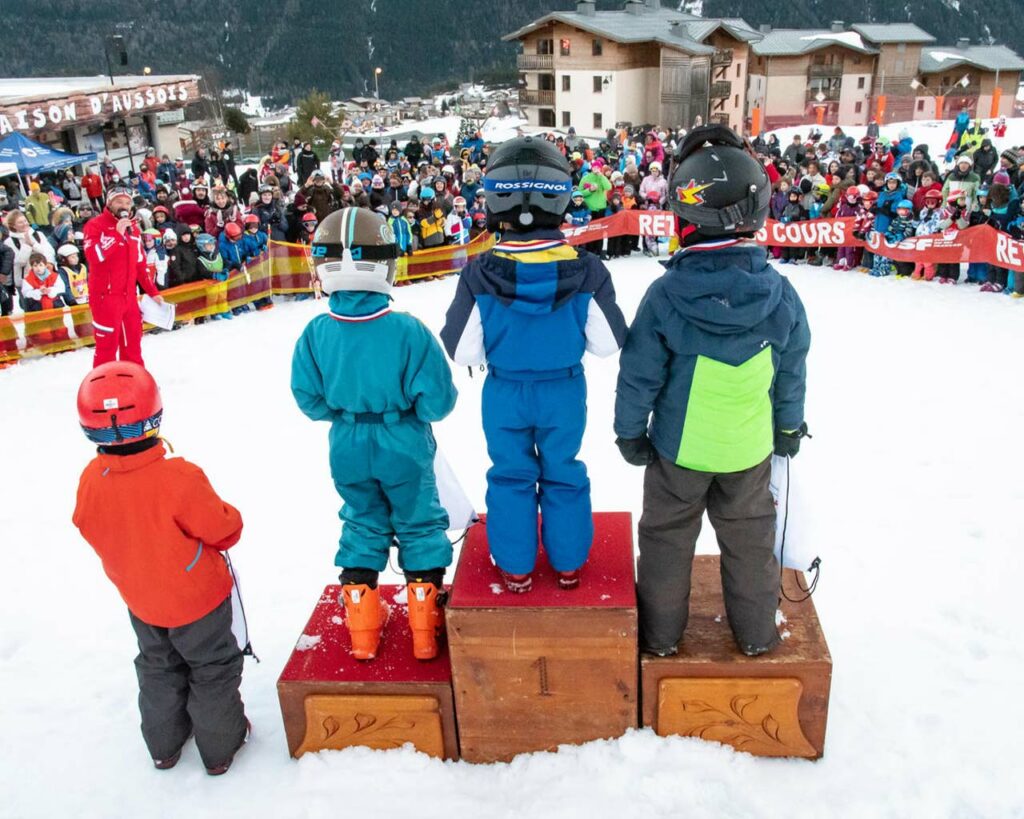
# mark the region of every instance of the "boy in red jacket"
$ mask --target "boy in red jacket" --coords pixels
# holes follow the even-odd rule
[[[86,436],[98,445],[98,453],[81,475],[73,521],[101,559],[105,571],[127,604],[140,649],[136,661],[143,736],[156,769],[174,768],[188,739],[193,736],[208,775],[224,774],[251,731],[239,693],[243,660],[242,649],[232,632],[232,576],[221,552],[238,542],[243,527],[239,511],[219,498],[200,468],[180,458],[168,458],[158,435],[162,414],[160,394],[153,377],[140,365],[124,361],[104,364],[87,375],[78,392],[79,419]]]

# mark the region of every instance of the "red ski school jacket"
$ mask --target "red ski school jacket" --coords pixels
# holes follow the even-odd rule
[[[86,223],[84,230],[84,248],[88,263],[88,284],[91,300],[112,296],[135,296],[137,282],[149,296],[155,297],[160,293],[148,274],[146,259],[140,236],[136,230],[130,228],[123,237],[116,230],[117,218],[107,209]]]

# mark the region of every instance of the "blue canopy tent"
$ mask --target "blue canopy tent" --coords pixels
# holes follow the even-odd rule
[[[0,141],[0,163],[10,162],[16,164],[20,174],[35,175],[43,172],[59,170],[96,161],[97,153],[73,154],[51,148],[36,142],[18,133],[13,133]]]

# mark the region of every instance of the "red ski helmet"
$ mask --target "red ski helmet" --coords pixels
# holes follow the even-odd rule
[[[79,420],[84,433],[93,442],[102,445],[118,445],[130,443],[158,435],[162,416],[162,403],[158,386],[150,373],[141,365],[125,361],[115,361],[98,366],[87,375],[80,386],[77,398]]]
[[[260,217],[255,214],[248,214],[244,219],[244,223],[247,225],[252,224],[260,224]]]
[[[235,222],[229,222],[224,226],[224,231],[230,240],[236,240],[242,235],[242,228]]]

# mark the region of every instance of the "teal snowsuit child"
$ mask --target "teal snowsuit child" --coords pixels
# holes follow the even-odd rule
[[[330,466],[335,485],[344,502],[339,515],[344,524],[334,564],[347,569],[385,570],[392,542],[399,543],[399,564],[406,573],[449,567],[453,548],[447,536],[448,515],[440,504],[433,465],[436,447],[430,424],[446,417],[453,409],[457,394],[445,355],[431,332],[413,315],[391,311],[388,294],[351,290],[331,293],[328,313],[312,319],[296,344],[292,365],[291,389],[301,411],[313,420],[330,420]]]

